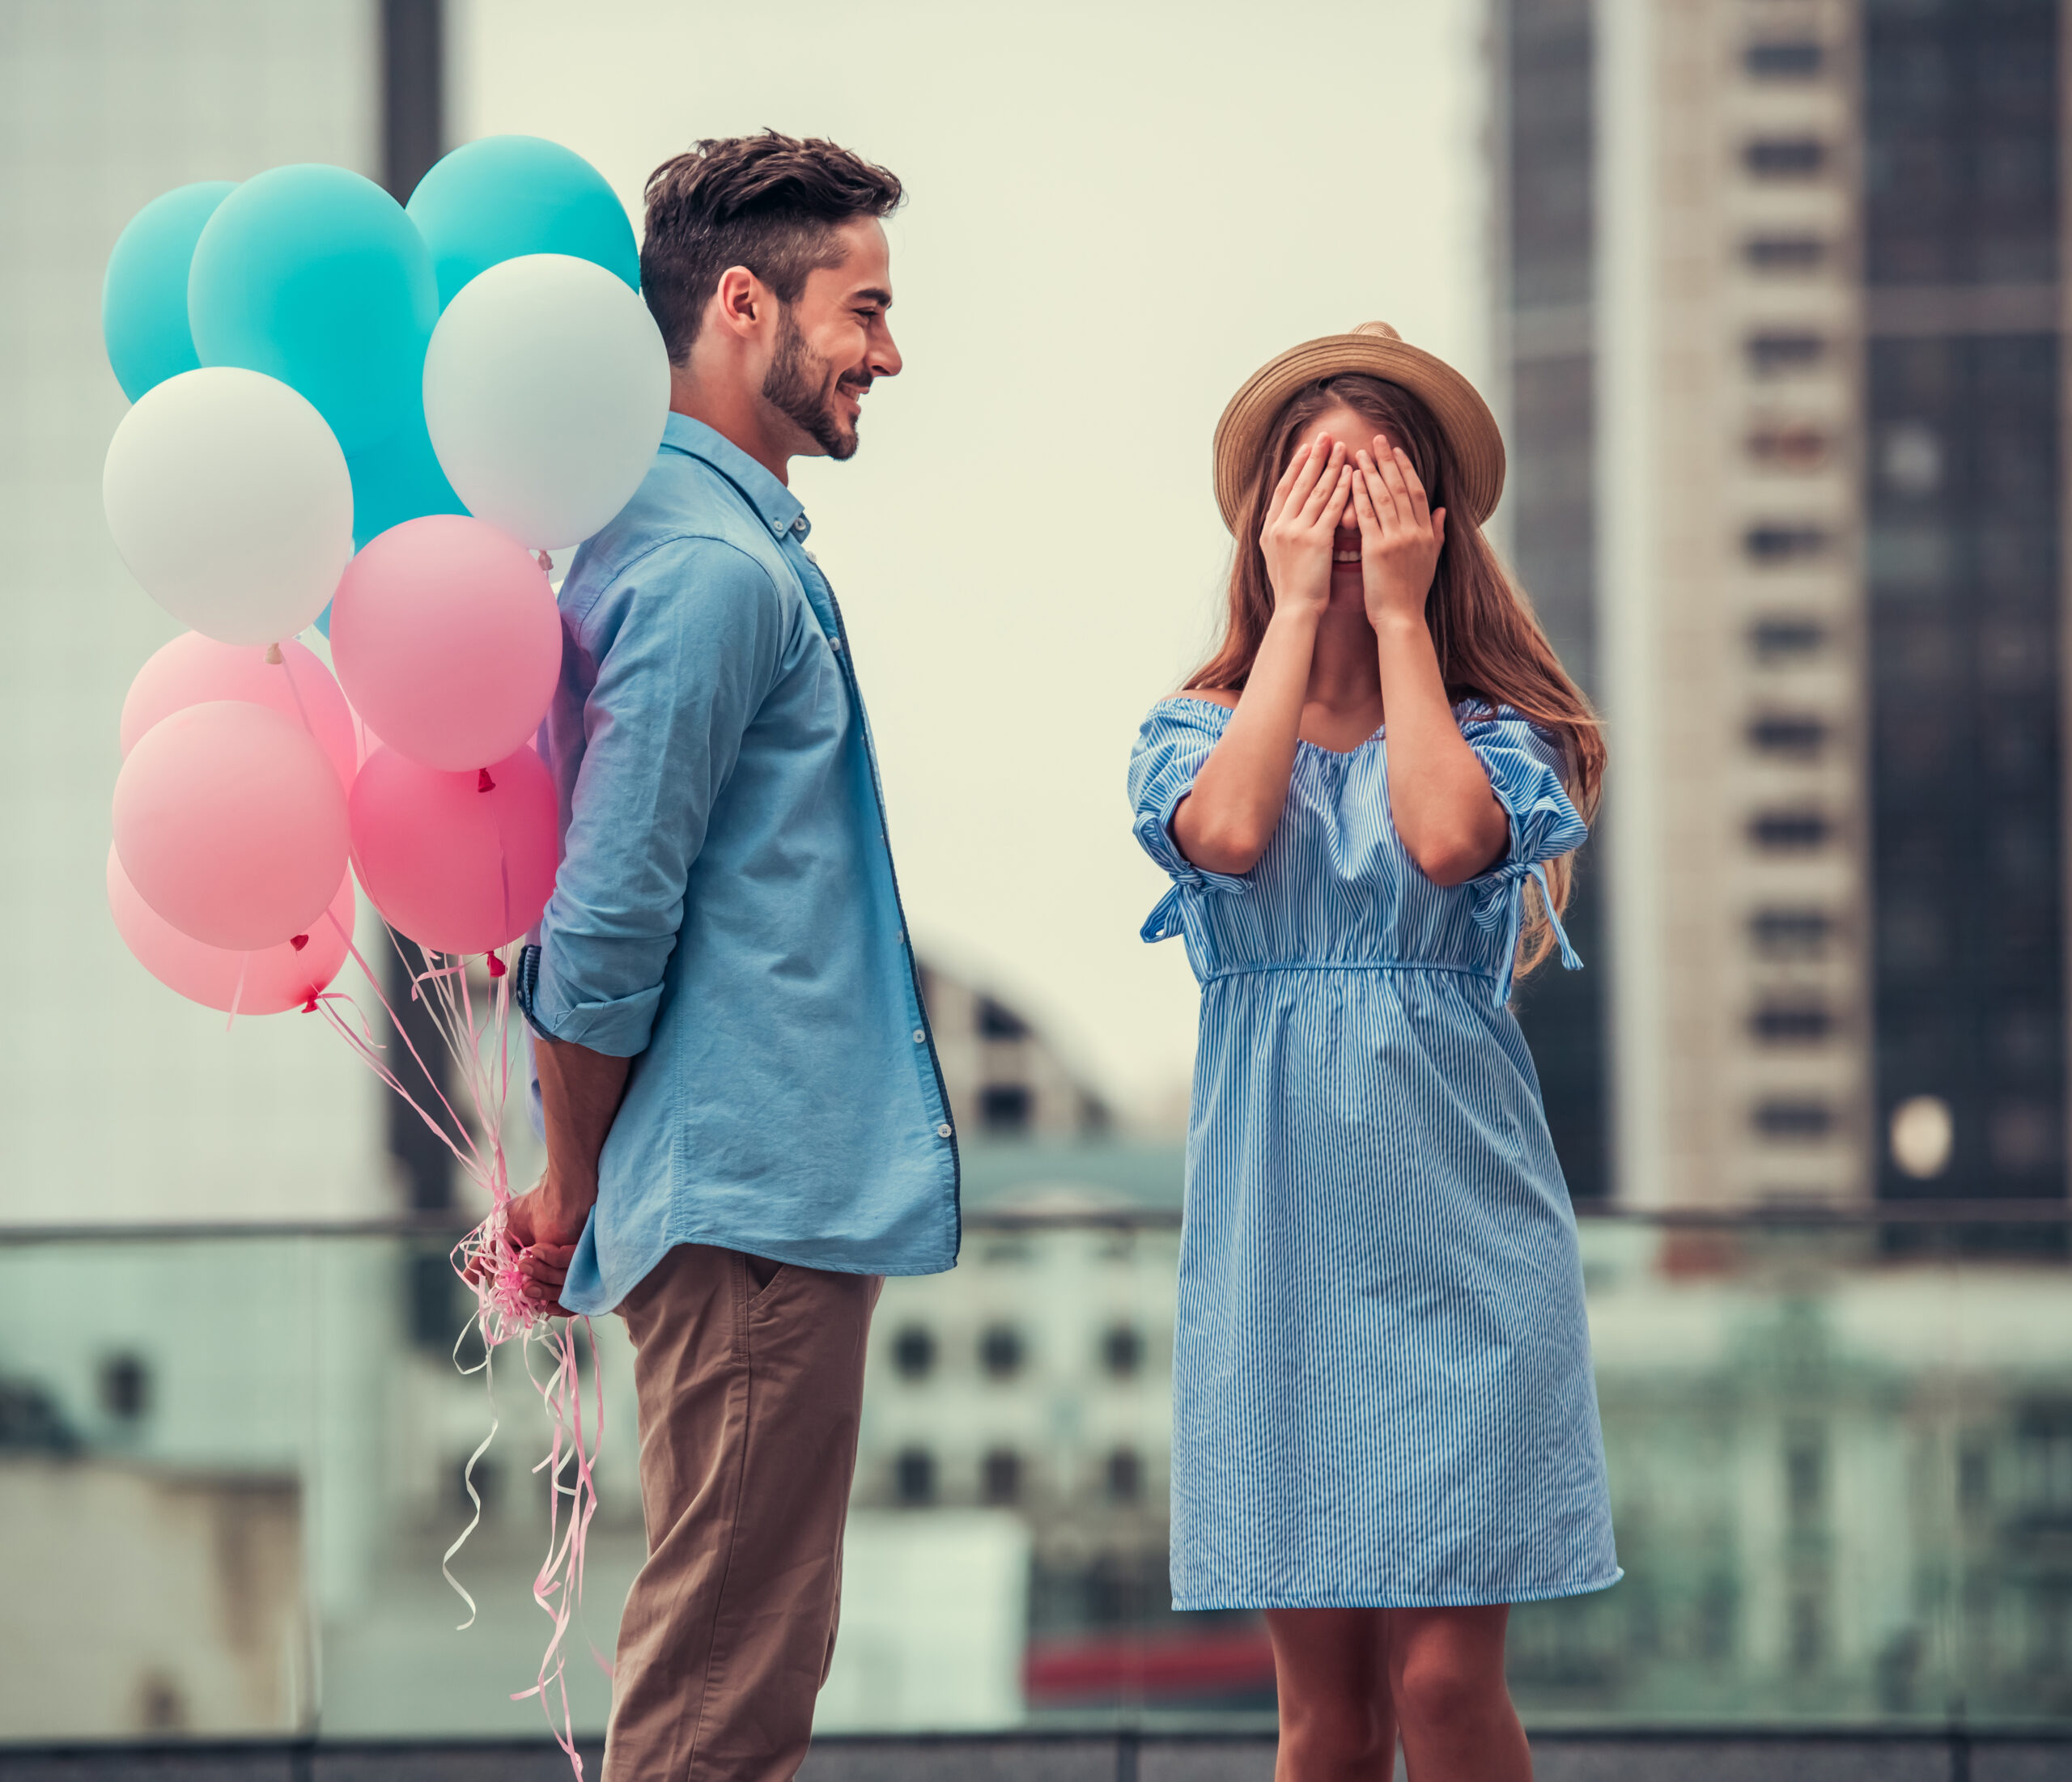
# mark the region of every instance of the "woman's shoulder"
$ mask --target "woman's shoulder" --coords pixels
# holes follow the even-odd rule
[[[1240,695],[1236,690],[1221,689],[1183,688],[1156,702],[1147,718],[1146,723],[1170,723],[1219,725],[1236,706]]]

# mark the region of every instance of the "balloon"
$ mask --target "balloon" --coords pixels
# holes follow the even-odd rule
[[[146,732],[176,711],[211,701],[240,700],[269,706],[312,735],[348,789],[358,767],[359,751],[354,716],[334,678],[312,651],[291,638],[280,644],[281,662],[271,664],[264,646],[227,644],[190,631],[165,645],[149,660],[134,681],[122,711],[120,731],[121,749],[125,757]]]
[[[410,198],[407,211],[425,240],[435,265],[442,308],[471,279],[493,265],[520,256],[552,252],[580,258],[600,265],[637,291],[639,282],[639,253],[626,210],[603,176],[584,159],[555,142],[526,135],[506,135],[479,139],[449,152],[423,176]]]
[[[146,392],[124,417],[110,444],[104,470],[104,507],[118,551],[145,591],[185,625],[228,643],[266,643],[296,634],[321,612],[351,554],[352,490],[345,458],[316,409],[286,384],[246,369],[206,367],[172,377]]]
[[[435,516],[409,521],[384,533],[352,559],[333,602],[330,639],[333,666],[352,705],[387,745],[426,766],[452,771],[476,769],[509,755],[541,722],[561,672],[562,637],[558,609],[546,575],[531,554],[492,526],[465,516]]]
[[[452,774],[423,766],[385,747],[369,756],[350,796],[353,863],[367,894],[391,925],[429,950],[458,954],[486,953],[521,937],[537,923],[553,889],[558,853],[556,794],[549,771],[533,752],[522,747],[486,770]]]
[[[425,346],[438,313],[437,288],[428,250],[399,205],[372,181],[342,168],[304,163],[278,168],[244,182],[210,216],[195,247],[187,292],[193,341],[203,365],[240,366],[274,376],[304,393],[320,411],[346,452],[358,453],[401,431],[416,403]]]
[[[213,948],[181,933],[154,911],[130,885],[115,847],[110,846],[107,868],[108,897],[117,927],[132,954],[158,980],[181,995],[209,1008],[256,1016],[304,1007],[330,984],[347,957],[358,906],[350,875],[344,876],[326,914],[320,916],[296,948],[292,940],[247,953]]]
[[[461,515],[466,511],[441,469],[426,428],[420,403],[401,431],[388,440],[349,459],[354,500],[354,542],[361,548],[381,532],[401,522],[432,514]]]
[[[197,240],[210,216],[235,186],[232,181],[210,181],[175,188],[143,207],[123,231],[110,255],[103,290],[103,328],[110,364],[125,393],[133,401],[169,377],[201,366],[189,325],[187,295],[189,267]]]
[[[114,841],[126,874],[146,904],[180,931],[211,947],[246,952],[266,948],[309,931],[335,894],[346,863],[349,837],[346,793],[329,760],[301,726],[261,705],[219,700],[177,711],[146,732],[131,749],[117,777],[113,804]]]
[[[618,278],[588,261],[553,253],[508,260],[482,273],[456,296],[440,319],[424,363],[424,410],[440,465],[470,512],[526,544],[550,549],[579,543],[609,522],[633,495],[651,467],[669,411],[671,368],[661,337],[643,300]]]

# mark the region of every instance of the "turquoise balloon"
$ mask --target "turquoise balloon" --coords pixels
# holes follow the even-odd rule
[[[422,365],[439,306],[430,253],[402,208],[370,180],[338,167],[302,163],[276,168],[246,181],[222,202],[202,230],[189,274],[188,311],[194,344],[202,364],[240,366],[281,380],[307,397],[328,422],[349,457],[397,435],[421,409]]]
[[[639,251],[626,210],[601,175],[580,156],[554,142],[529,136],[508,135],[481,138],[448,153],[424,176],[410,197],[407,210],[431,252],[442,309],[468,282],[494,264],[527,254],[555,253],[588,260],[614,274],[636,291],[639,287]]]
[[[354,498],[354,542],[356,550],[391,527],[427,515],[467,513],[441,469],[430,439],[420,402],[401,431],[386,441],[348,459]]]
[[[103,294],[104,337],[111,366],[126,396],[134,402],[160,382],[201,365],[189,325],[187,295],[190,262],[203,227],[236,184],[214,180],[176,188],[145,206],[123,231],[109,257]]]

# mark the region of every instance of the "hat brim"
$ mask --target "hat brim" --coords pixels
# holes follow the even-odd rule
[[[1452,448],[1458,482],[1450,499],[1479,526],[1487,520],[1501,497],[1505,475],[1505,454],[1501,433],[1487,405],[1466,378],[1437,357],[1399,340],[1369,333],[1343,333],[1307,341],[1276,356],[1246,380],[1229,402],[1215,431],[1213,450],[1216,494],[1226,528],[1235,532],[1245,494],[1274,422],[1289,401],[1305,387],[1340,375],[1359,374],[1400,385],[1423,401]]]

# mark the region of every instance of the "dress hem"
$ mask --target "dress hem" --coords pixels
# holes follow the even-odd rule
[[[1609,1576],[1592,1581],[1540,1588],[1503,1594],[1446,1594],[1397,1595],[1387,1593],[1388,1600],[1375,1600],[1375,1593],[1335,1592],[1301,1597],[1279,1597],[1270,1600],[1248,1593],[1184,1601],[1176,1594],[1172,1600],[1175,1612],[1208,1612],[1244,1610],[1389,1608],[1435,1608],[1512,1606],[1569,1598],[1608,1589],[1624,1578],[1624,1568],[1617,1568]]]

